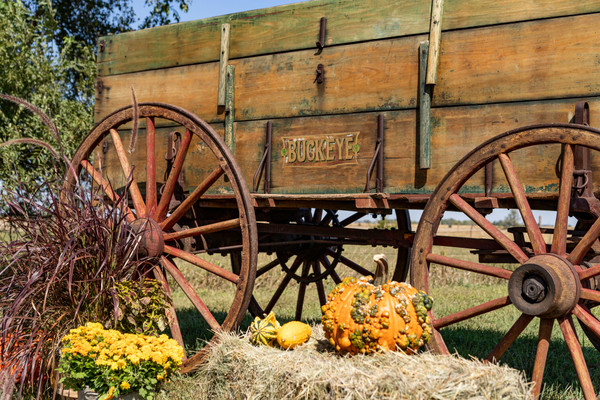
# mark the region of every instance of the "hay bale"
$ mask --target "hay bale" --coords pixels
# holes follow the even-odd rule
[[[459,399],[528,399],[531,386],[522,373],[509,367],[483,363],[477,360],[468,360],[455,356],[443,356],[426,353],[410,356],[397,352],[389,352],[365,356],[344,357],[337,355],[324,337],[321,326],[314,326],[312,336],[309,342],[293,350],[288,351],[262,346],[257,347],[250,344],[248,336],[220,332],[218,344],[212,344],[213,349],[197,376],[198,389],[206,399]]]

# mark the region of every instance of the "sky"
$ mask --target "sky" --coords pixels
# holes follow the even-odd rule
[[[225,0],[218,1],[211,0],[193,0],[187,13],[180,12],[180,18],[182,22],[223,15],[233,13],[270,7],[287,4],[298,3],[299,0]],[[148,14],[149,10],[145,5],[145,0],[133,0],[133,6],[136,14],[140,21]],[[555,212],[534,211],[536,220],[541,217],[543,225],[550,225],[554,223],[555,216]],[[487,218],[493,221],[502,219],[507,215],[507,211],[503,210],[497,210]],[[412,221],[416,221],[420,218],[421,212],[412,210],[410,212]],[[460,213],[453,213],[447,217],[450,217],[461,220],[468,218]],[[574,224],[574,220],[572,218],[569,223]]]
[[[219,1],[211,0],[192,0],[192,3],[187,13],[180,12],[181,22],[217,16],[238,12],[264,8],[274,6],[299,2],[299,0],[294,1],[290,0],[223,0]],[[145,0],[134,0],[133,6],[137,16],[142,20],[148,13],[149,9],[144,6]]]

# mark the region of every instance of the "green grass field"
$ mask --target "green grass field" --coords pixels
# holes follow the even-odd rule
[[[433,266],[431,280],[436,315],[446,315],[506,295],[506,283],[499,280],[445,267]],[[449,348],[467,358],[471,356],[484,358],[521,314],[513,307],[509,306],[443,329],[442,333]],[[544,380],[543,399],[583,398],[571,359],[558,326],[555,323]],[[192,283],[199,291],[200,296],[219,319],[223,319],[233,298],[233,286],[189,265],[179,265],[192,277]],[[526,372],[530,377],[537,344],[538,321],[536,317],[499,361]],[[206,337],[195,338],[204,327],[199,317],[192,311],[188,301],[181,292],[176,291],[173,296],[186,333],[184,340],[190,349],[201,346]],[[274,309],[279,320],[283,322],[294,319],[299,284],[292,280]],[[378,253],[385,253],[390,260],[395,260],[395,250],[391,248],[367,248],[356,246],[346,246],[343,255],[372,270],[372,255]],[[269,299],[284,275],[281,269],[277,268],[258,279],[256,283],[254,293],[259,303],[264,305]],[[596,388],[600,387],[600,354],[593,346],[575,322],[588,367]],[[302,320],[311,323],[320,322],[321,313],[315,284],[308,284]],[[184,390],[185,386],[193,387],[195,379],[191,376],[182,378],[170,390]],[[455,255],[458,250],[464,258],[466,250],[447,248],[438,248],[434,251],[450,256]],[[212,256],[211,261],[229,269],[228,257]],[[338,266],[336,270],[342,278],[356,273],[343,266]],[[273,258],[260,253],[258,267],[268,263]],[[248,312],[240,329],[245,331],[252,319]],[[327,294],[335,285],[330,278],[324,282]]]

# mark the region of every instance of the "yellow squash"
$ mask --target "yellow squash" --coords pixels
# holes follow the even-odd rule
[[[312,333],[310,325],[297,321],[292,321],[283,325],[279,330],[277,334],[277,341],[282,348],[287,349],[291,349],[299,345],[308,341]]]

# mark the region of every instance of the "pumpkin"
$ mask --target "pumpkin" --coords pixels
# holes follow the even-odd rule
[[[273,312],[270,312],[263,320],[259,317],[255,317],[254,321],[251,323],[250,328],[252,336],[252,343],[256,345],[266,345],[271,346],[277,338],[277,333],[281,327],[275,316]]]
[[[371,353],[383,350],[393,350],[400,349],[410,354],[429,341],[432,333],[432,329],[428,312],[432,308],[433,299],[424,292],[418,290],[406,283],[387,281],[387,259],[382,255],[375,255],[374,260],[377,265],[374,279],[369,276],[359,278],[347,278],[337,285],[328,296],[328,302],[322,308],[322,322],[325,335],[338,352],[344,354]]]
[[[307,324],[297,321],[292,321],[283,325],[277,334],[277,341],[280,346],[285,349],[292,349],[308,341],[312,333],[312,328]]]

